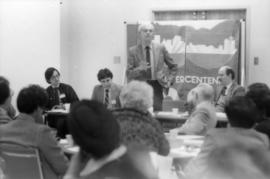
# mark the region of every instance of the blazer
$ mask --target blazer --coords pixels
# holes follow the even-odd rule
[[[108,108],[115,108],[120,107],[120,102],[119,98],[122,87],[121,86],[114,83],[112,83],[111,86],[110,91],[110,95],[109,104]],[[96,85],[94,88],[91,99],[94,100],[98,101],[104,104],[104,87],[101,85]]]
[[[180,127],[179,132],[191,135],[206,135],[207,131],[210,129],[215,128],[215,127],[217,123],[216,111],[214,105],[207,101],[204,101],[197,105],[195,109],[185,123]]]
[[[45,179],[55,179],[59,177],[64,175],[68,166],[68,161],[58,144],[53,134],[51,129],[46,125],[40,124],[35,123],[35,119],[28,115],[24,114],[20,114],[16,119],[6,124],[0,126],[0,141],[9,141],[21,144],[27,146],[35,147],[39,150],[42,166],[43,173]]]
[[[139,80],[143,81],[150,80],[156,80],[157,78],[157,73],[162,70],[164,69],[165,65],[173,72],[171,73],[176,73],[177,69],[177,65],[169,55],[169,54],[164,45],[155,43],[152,43],[151,48],[152,46],[153,58],[154,64],[150,64],[155,66],[154,67],[154,76],[152,76],[152,79],[147,79],[146,71],[137,71],[136,68],[140,66],[140,62],[145,61],[146,63],[146,60],[144,56],[144,53],[142,44],[139,44],[130,48],[128,54],[127,68],[126,73],[127,79],[128,81],[135,80]]]
[[[63,98],[61,98],[61,102],[64,103],[73,103],[77,101],[79,101],[79,99],[76,93],[73,88],[69,85],[64,83],[60,83],[59,87],[59,91],[63,96]],[[59,105],[59,100],[57,96],[55,96],[54,90],[52,86],[49,86],[46,90],[48,94],[49,98],[48,105],[47,103],[47,108],[50,109],[54,106],[57,105]]]
[[[228,90],[228,92],[226,96],[224,96],[221,94],[222,90],[222,88],[218,89],[217,98],[215,100],[216,104],[216,108],[217,112],[224,112],[224,109],[225,105],[229,100],[231,98],[235,96],[243,96],[245,95],[245,91],[244,87],[243,87],[239,85],[234,81]]]

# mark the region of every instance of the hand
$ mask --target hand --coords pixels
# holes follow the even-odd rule
[[[139,66],[136,68],[139,70],[144,71],[152,67],[146,62],[145,61],[141,61]]]

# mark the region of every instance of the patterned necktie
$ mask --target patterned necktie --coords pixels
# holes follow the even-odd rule
[[[227,86],[223,87],[221,91],[221,95],[225,96],[226,95],[226,91],[227,87],[225,87]]]
[[[104,103],[106,107],[109,105],[109,89],[107,89],[106,88],[105,93]]]
[[[151,66],[151,60],[150,51],[150,47],[148,46],[145,47],[146,53],[146,61],[149,66]],[[151,75],[152,77],[151,72],[151,68],[148,68],[146,71],[147,78],[150,79],[151,79]]]

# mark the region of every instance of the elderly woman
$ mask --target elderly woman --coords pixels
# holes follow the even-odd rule
[[[164,135],[163,130],[158,121],[155,120],[149,112],[148,109],[152,107],[153,103],[153,91],[152,87],[145,82],[136,81],[132,81],[125,86],[124,86],[120,94],[120,100],[122,108],[114,110],[113,113],[116,118],[120,124],[121,128],[121,139],[123,143],[127,145],[131,143],[136,143],[144,145],[148,147],[152,151],[154,151],[161,155],[167,156],[170,148],[168,142]]]
[[[48,109],[57,108],[63,108],[63,105],[61,104],[67,103],[71,103],[75,102],[79,100],[77,95],[73,88],[69,85],[68,84],[60,83],[60,73],[56,68],[50,67],[45,72],[45,78],[48,84],[50,84],[50,85],[46,90],[49,96]]]
[[[213,87],[208,84],[204,83],[201,83],[190,91],[188,94],[187,99],[187,103],[193,106],[190,117],[188,118],[184,125],[177,129],[173,129],[172,132],[176,132],[181,133],[188,134],[205,135],[208,130],[212,128],[215,128],[217,122],[216,115],[216,111],[214,106],[212,102],[214,94]]]

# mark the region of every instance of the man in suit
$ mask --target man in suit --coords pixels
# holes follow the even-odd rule
[[[95,100],[100,102],[104,104],[108,109],[116,108],[120,107],[120,102],[119,97],[121,90],[121,86],[118,85],[112,82],[113,76],[112,72],[109,69],[105,68],[98,71],[97,77],[101,84],[95,86],[92,95],[92,100]]]
[[[40,155],[44,177],[46,179],[55,179],[60,177],[64,175],[66,171],[68,165],[68,161],[58,144],[52,130],[46,125],[42,124],[43,120],[42,115],[48,100],[48,96],[45,90],[41,87],[37,85],[29,85],[31,86],[22,89],[19,94],[17,100],[17,106],[20,113],[16,119],[6,124],[0,126],[0,141],[8,141],[17,143],[22,145],[34,147],[40,151]]]
[[[162,92],[163,92],[161,84],[159,83],[158,72],[162,71],[166,66],[170,71],[170,75],[175,76],[177,68],[177,65],[170,56],[164,45],[152,42],[154,35],[154,26],[150,23],[146,23],[144,24],[140,24],[138,28],[138,37],[139,37],[137,45],[130,48],[128,53],[127,68],[126,74],[128,81],[135,80],[147,81],[154,89],[154,110],[161,110],[162,106],[163,95]]]
[[[219,112],[224,112],[224,107],[226,103],[227,103],[229,99],[235,96],[243,96],[245,95],[245,91],[244,87],[241,86],[237,84],[237,83],[235,80],[235,73],[231,67],[227,66],[223,66],[219,69],[218,74],[218,79],[220,83],[220,87],[218,90],[217,96],[215,100],[216,104],[216,110]]]

